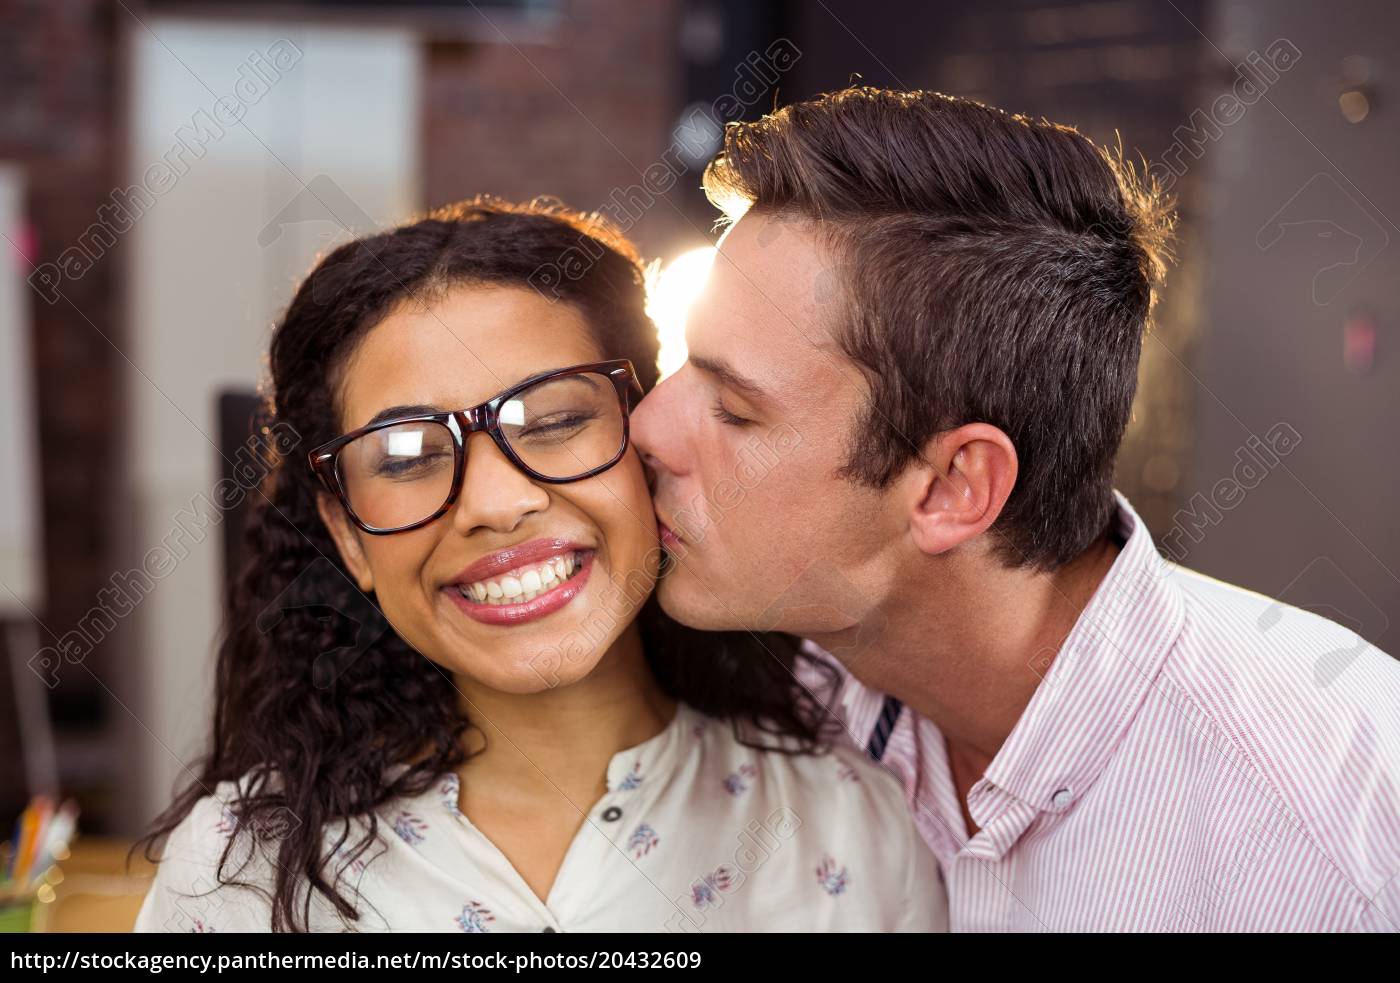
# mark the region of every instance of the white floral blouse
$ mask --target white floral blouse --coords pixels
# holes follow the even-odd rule
[[[341,893],[356,903],[361,919],[346,924],[319,893],[312,899],[312,931],[431,931],[492,932],[947,931],[946,895],[936,862],[917,834],[897,779],[851,746],[818,756],[756,751],[737,742],[731,727],[680,703],[674,720],[655,737],[613,756],[607,770],[606,789],[573,839],[545,903],[536,896],[500,850],[459,811],[457,776],[449,773],[429,792],[382,808],[379,840],[357,860],[340,850]],[[219,885],[215,867],[235,823],[226,806],[235,787],[228,781],[199,803],[170,836],[153,885],[138,915],[136,931],[269,931],[269,898],[248,887]],[[272,890],[271,860],[262,851],[239,878]],[[361,828],[347,842],[353,846],[364,833]]]

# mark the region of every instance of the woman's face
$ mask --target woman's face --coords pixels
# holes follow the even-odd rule
[[[560,485],[538,482],[517,469],[484,432],[469,436],[460,498],[447,513],[422,528],[381,536],[366,534],[349,523],[337,501],[323,494],[320,510],[361,590],[374,591],[384,613],[405,642],[443,667],[499,691],[525,694],[576,681],[590,672],[634,618],[655,584],[659,555],[656,524],[640,459],[632,447],[614,467],[592,478]],[[418,406],[454,410],[477,404],[525,378],[553,369],[617,356],[600,350],[580,313],[569,304],[549,302],[534,291],[519,287],[465,286],[427,304],[405,303],[368,331],[345,365],[338,392],[341,432],[357,429],[388,408]],[[534,599],[513,604],[492,602],[526,595],[539,577]],[[492,597],[504,584],[504,598]]]

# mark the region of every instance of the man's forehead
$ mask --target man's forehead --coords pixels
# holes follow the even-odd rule
[[[805,389],[811,385],[813,372],[837,372],[847,360],[831,333],[837,311],[825,282],[831,275],[830,263],[808,226],[779,216],[748,212],[721,239],[707,285],[693,310],[688,334],[693,354],[703,361],[720,362],[768,390],[791,390],[800,378]]]
[[[720,273],[728,272],[758,294],[773,294],[775,300],[793,303],[815,303],[817,295],[816,287],[821,276],[833,263],[813,224],[785,213],[749,212],[728,228],[718,242],[715,270]],[[770,279],[780,274],[781,279]]]
[[[716,310],[748,319],[765,328],[765,333],[782,336],[787,341],[807,340],[811,345],[825,343],[833,312],[826,284],[832,266],[809,226],[775,215],[751,212],[742,217],[721,239],[704,297]]]

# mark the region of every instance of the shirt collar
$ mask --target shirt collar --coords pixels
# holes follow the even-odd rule
[[[1061,813],[1070,808],[1101,773],[1149,692],[1184,624],[1184,602],[1169,578],[1171,567],[1159,556],[1145,525],[1123,495],[1115,491],[1117,506],[1114,522],[1126,543],[1050,665],[1022,715],[973,792],[985,798],[982,809],[996,814],[1003,790],[1035,812]],[[969,810],[979,819],[974,796],[969,797]]]
[[[610,760],[606,774],[607,792],[628,791],[642,787],[650,777],[667,774],[677,766],[685,749],[695,746],[699,728],[703,726],[703,717],[686,703],[677,701],[675,714],[669,724],[654,736],[635,746],[615,753]]]
[[[834,655],[807,638],[801,644],[803,651],[834,669],[839,679],[831,704],[825,707],[843,727],[854,744],[864,747],[873,729],[885,700],[885,694],[861,684]],[[820,694],[823,677],[800,667],[799,679],[815,696]]]
[[[1168,576],[1172,568],[1159,556],[1147,528],[1125,497],[1115,491],[1114,529],[1124,546],[1053,660],[1019,720],[986,771],[969,793],[969,810],[986,835],[979,850],[988,860],[1000,857],[1039,814],[1066,812],[1102,771],[1143,702],[1184,624],[1184,603]],[[843,677],[835,706],[855,743],[863,746],[880,713],[885,695],[864,686],[820,647],[808,640],[803,648],[835,666]],[[943,756],[942,736],[931,721],[916,722],[923,739],[940,742],[929,754]]]

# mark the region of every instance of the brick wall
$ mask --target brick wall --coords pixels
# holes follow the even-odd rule
[[[547,192],[582,210],[605,208],[614,192],[638,184],[642,171],[665,151],[677,109],[679,71],[673,38],[678,5],[674,0],[615,0],[605,3],[564,0],[557,24],[543,43],[433,43],[428,48],[423,130],[426,205],[437,205],[484,192],[518,200]],[[659,250],[681,220],[678,211],[662,200],[638,219],[631,232],[645,250]]]
[[[112,545],[113,520],[104,507],[117,471],[116,446],[122,420],[118,382],[122,373],[119,256],[113,251],[78,280],[63,285],[61,297],[51,304],[33,294],[33,350],[36,362],[47,605],[35,614],[58,635],[72,627],[89,607],[105,579]],[[82,235],[115,185],[117,157],[116,6],[104,0],[0,0],[0,157],[24,165],[36,263],[52,262]],[[66,667],[51,700],[56,715],[67,720],[99,720],[104,704],[100,685],[81,667]],[[105,668],[99,651],[90,669],[100,677]]]

